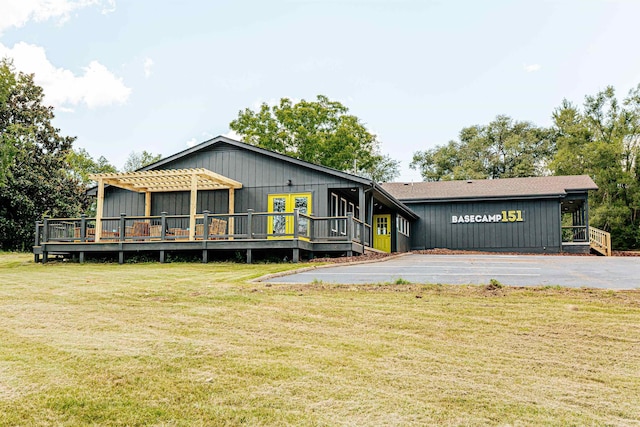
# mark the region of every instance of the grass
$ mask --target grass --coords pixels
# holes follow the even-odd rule
[[[0,425],[165,425],[169,426],[216,425],[626,425],[640,424],[640,291],[623,291],[431,285],[404,283],[345,286],[321,283],[285,286],[247,283],[248,279],[293,268],[292,264],[142,264],[136,265],[52,263],[34,266],[29,255],[0,253]]]

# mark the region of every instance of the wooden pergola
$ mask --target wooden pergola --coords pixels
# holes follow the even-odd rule
[[[195,241],[197,192],[201,190],[216,190],[227,189],[229,193],[229,214],[234,214],[235,190],[242,188],[242,183],[203,168],[158,170],[117,173],[93,174],[89,177],[97,182],[97,197],[96,220],[95,242],[99,242],[101,236],[104,199],[104,185],[110,185],[132,191],[145,194],[145,216],[151,216],[151,194],[156,193],[186,191],[190,191],[190,216],[189,239]],[[229,233],[233,234],[234,225],[232,216],[229,220]]]

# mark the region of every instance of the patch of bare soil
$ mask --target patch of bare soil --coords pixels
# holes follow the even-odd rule
[[[311,263],[341,263],[360,262],[374,260],[381,260],[386,258],[398,254],[386,253],[369,253],[369,254],[347,257],[335,257],[315,258],[308,261]]]
[[[442,248],[435,248],[433,249],[412,251],[412,253],[420,254],[443,255],[533,255],[556,256],[598,256],[590,253],[584,254],[562,253],[535,253],[513,252],[496,252],[482,251],[460,250],[454,250]]]
[[[640,251],[612,251],[612,256],[631,257],[640,257]]]

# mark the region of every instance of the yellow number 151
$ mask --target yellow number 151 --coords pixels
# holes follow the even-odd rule
[[[507,211],[503,211],[501,212],[502,216],[502,222],[523,222],[522,211],[520,210],[511,210]]]

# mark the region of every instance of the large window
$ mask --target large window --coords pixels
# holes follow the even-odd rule
[[[399,233],[404,235],[408,237],[410,236],[410,222],[403,217],[399,215],[398,214],[396,222],[397,224],[397,229]]]

